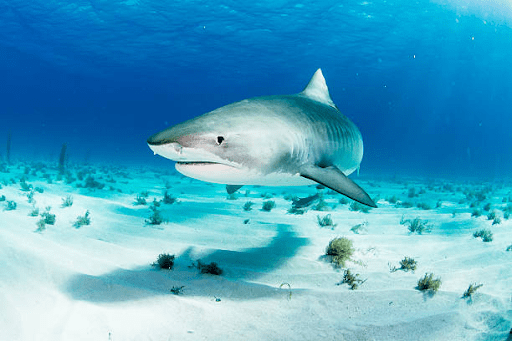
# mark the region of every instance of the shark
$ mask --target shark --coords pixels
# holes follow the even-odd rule
[[[332,100],[321,69],[318,69],[302,92],[290,95],[279,95],[256,97],[229,104],[197,117],[170,127],[151,136],[147,140],[148,147],[156,154],[174,161],[176,170],[186,176],[206,182],[225,184],[228,192],[233,193],[244,185],[277,186],[300,186],[320,184],[367,206],[376,207],[375,203],[365,191],[347,176],[359,169],[363,155],[363,145],[362,136],[356,125],[340,112]]]

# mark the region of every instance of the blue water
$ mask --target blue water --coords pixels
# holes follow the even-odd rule
[[[333,99],[339,108],[359,126],[365,142],[365,154],[361,171],[367,174],[417,174],[433,176],[480,176],[493,178],[507,176],[512,169],[512,29],[512,8],[504,1],[481,6],[478,2],[430,1],[208,1],[94,0],[88,1],[0,0],[0,154],[5,160],[5,146],[8,133],[12,133],[11,159],[57,160],[62,143],[67,143],[70,162],[92,161],[120,163],[141,163],[172,166],[171,162],[152,155],[145,142],[148,136],[169,126],[237,100],[262,95],[295,93],[301,91],[317,68],[322,68]]]

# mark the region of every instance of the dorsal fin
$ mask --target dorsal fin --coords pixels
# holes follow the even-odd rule
[[[331,98],[326,84],[325,79],[320,68],[314,73],[314,74],[306,87],[301,93],[303,95],[312,99],[328,105],[334,107],[336,107]]]

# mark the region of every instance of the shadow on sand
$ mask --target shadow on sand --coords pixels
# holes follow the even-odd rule
[[[173,270],[158,270],[150,265],[143,267],[129,270],[121,269],[98,276],[82,274],[72,277],[62,290],[75,299],[93,302],[119,302],[143,299],[161,295],[170,295],[170,288],[184,286],[183,294],[187,296],[218,297],[242,300],[281,295],[286,298],[290,290],[277,288],[280,283],[276,283],[276,287],[249,282],[271,270],[278,268],[295,255],[301,247],[309,244],[306,238],[297,237],[296,233],[290,230],[290,226],[281,224],[278,228],[278,233],[267,246],[238,251],[218,250],[193,258],[194,253],[192,248],[177,256]],[[216,261],[225,272],[222,276],[200,274],[198,270],[189,266],[198,258],[207,263]]]

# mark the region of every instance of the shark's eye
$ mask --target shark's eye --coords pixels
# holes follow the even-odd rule
[[[224,140],[224,137],[222,136],[218,136],[217,139],[217,144],[220,145],[221,145]]]

